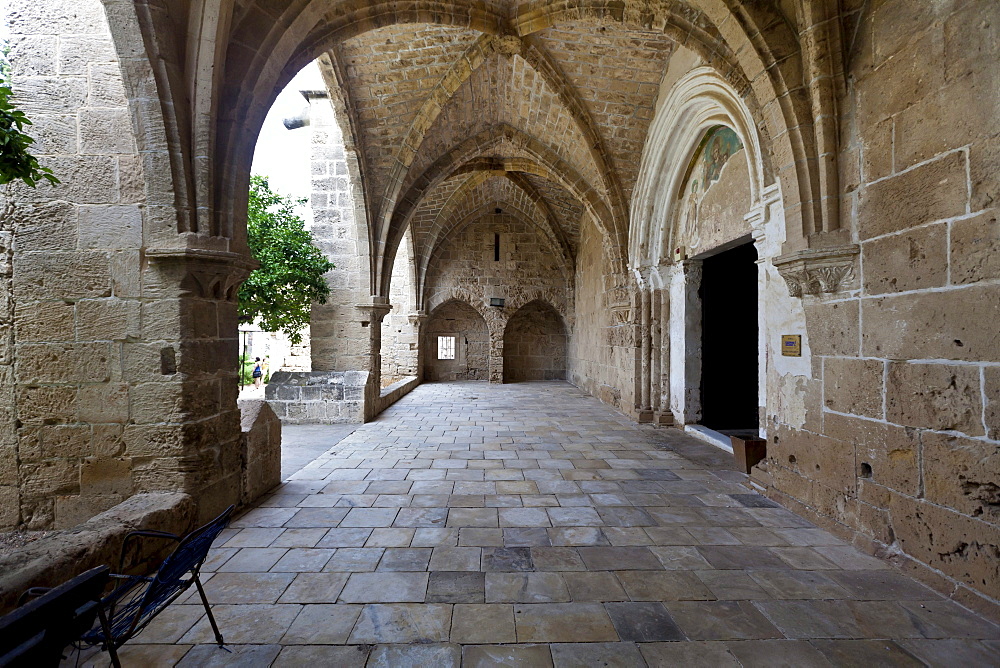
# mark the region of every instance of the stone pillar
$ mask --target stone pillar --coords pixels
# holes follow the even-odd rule
[[[661,289],[653,289],[651,293],[650,334],[651,344],[650,367],[650,407],[655,417],[661,408],[661,389],[660,385],[661,373],[661,293]]]
[[[639,322],[640,338],[639,342],[640,348],[640,388],[639,407],[637,418],[639,422],[652,422],[652,413],[650,397],[651,392],[651,291],[648,285],[641,287],[639,295],[640,301],[640,313]]]
[[[424,376],[424,368],[426,355],[425,335],[425,328],[428,316],[424,311],[418,311],[408,315],[409,323],[413,330],[413,335],[416,341],[416,354],[415,375],[422,380]]]
[[[658,369],[657,402],[658,406],[654,412],[654,424],[665,426],[673,425],[674,421],[673,414],[670,408],[670,356],[671,352],[670,329],[670,296],[669,289],[659,289],[656,297],[657,311],[656,325],[659,330],[659,341],[656,348],[659,361]]]
[[[365,391],[364,421],[368,421],[378,414],[379,398],[381,394],[381,326],[383,318],[391,311],[391,306],[384,297],[373,296],[373,302],[369,304],[359,304],[354,307],[361,313],[361,326],[368,329],[369,339],[368,363],[366,367],[368,374]]]
[[[503,353],[504,349],[503,330],[497,331],[495,327],[490,327],[490,342],[488,368],[490,383],[501,384],[504,380],[504,362]]]
[[[15,527],[21,520],[20,506],[21,502],[18,474],[18,446],[15,398],[14,355],[14,308],[12,289],[14,224],[13,207],[8,205],[0,215],[0,529]]]

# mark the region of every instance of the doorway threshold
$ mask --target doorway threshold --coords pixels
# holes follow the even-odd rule
[[[733,455],[733,450],[730,437],[722,433],[701,425],[693,424],[684,426],[685,432],[701,440],[717,447]]]

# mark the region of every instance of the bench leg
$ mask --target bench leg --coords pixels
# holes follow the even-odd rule
[[[215,635],[218,645],[223,646],[224,644],[223,637],[218,628],[205,593],[199,578],[195,576],[195,583],[206,610],[207,615]]]
[[[117,652],[111,632],[111,628],[103,608],[98,608],[98,614],[103,633],[106,640],[106,645],[114,668],[121,668],[121,664]]]

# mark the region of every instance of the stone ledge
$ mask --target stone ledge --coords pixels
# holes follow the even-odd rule
[[[81,524],[73,528],[59,531],[13,552],[0,555],[0,614],[12,609],[21,593],[33,586],[55,586],[95,566],[106,564],[116,570],[125,535],[132,530],[153,529],[182,535],[193,529],[197,516],[197,508],[193,497],[183,493],[163,492],[138,494]],[[131,568],[137,567],[157,552],[133,555],[129,562]],[[163,544],[156,544],[152,549],[163,550]]]

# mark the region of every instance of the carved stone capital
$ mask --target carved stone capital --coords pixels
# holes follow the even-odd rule
[[[426,321],[428,317],[427,313],[421,312],[414,312],[416,313],[411,313],[407,316],[409,324],[414,327],[418,327],[423,325]]]
[[[372,303],[370,304],[356,304],[355,308],[362,312],[362,317],[376,324],[380,324],[393,307],[389,304],[385,303]]]
[[[179,292],[205,299],[233,302],[237,299],[238,287],[259,264],[253,258],[235,253],[223,251],[187,248],[174,249],[170,248],[161,249],[152,248],[145,250],[145,256],[150,264],[166,271],[166,275],[172,276],[179,288]]]
[[[853,245],[804,250],[775,258],[773,262],[779,273],[785,281],[792,297],[827,294],[853,289],[856,283],[856,274],[855,267],[859,250],[859,246]]]
[[[610,309],[614,319],[614,323],[617,325],[624,325],[631,324],[632,320],[632,310],[630,306],[624,305],[626,306],[615,306]]]

